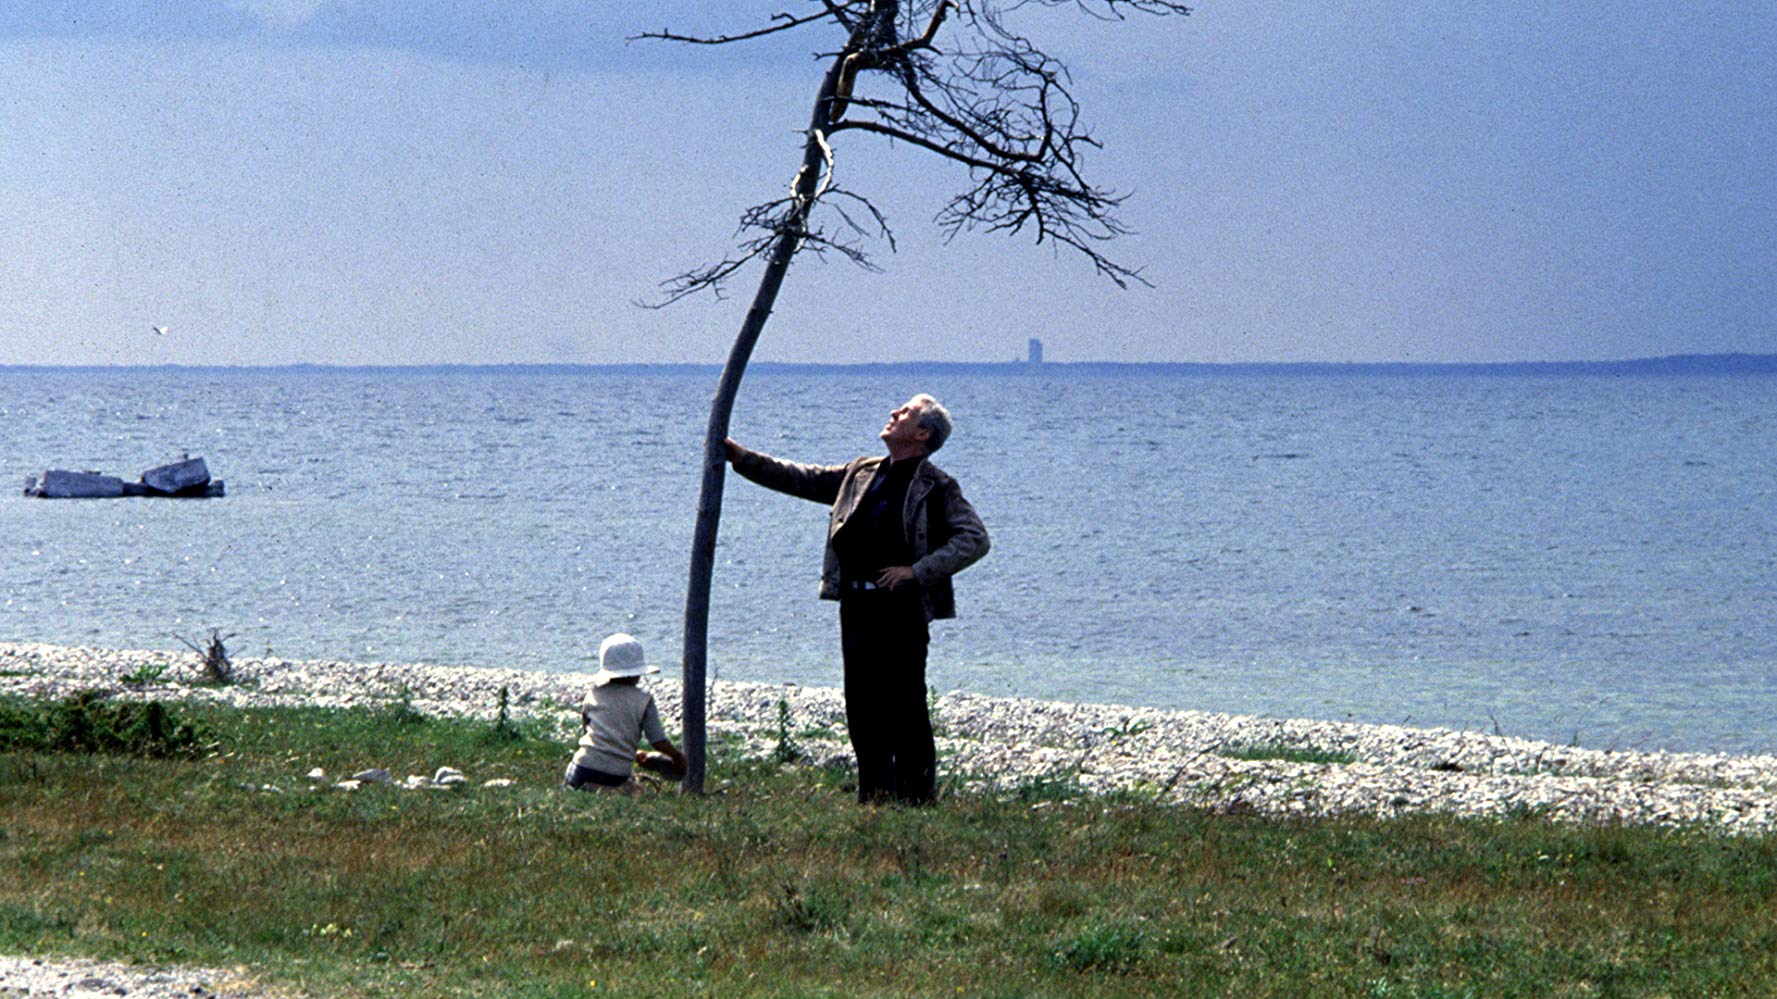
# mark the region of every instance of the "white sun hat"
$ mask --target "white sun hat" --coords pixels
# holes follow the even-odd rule
[[[658,667],[646,664],[642,644],[629,634],[617,633],[604,639],[599,650],[600,670],[594,674],[592,681],[595,685],[602,685],[613,679],[638,676],[659,672]]]

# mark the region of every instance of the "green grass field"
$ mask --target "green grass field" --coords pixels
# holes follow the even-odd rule
[[[189,746],[50,749],[29,739],[46,725],[44,706],[8,701],[12,747],[0,752],[0,952],[250,967],[267,983],[325,995],[1099,996],[1103,995],[1376,996],[1777,995],[1777,843],[1660,829],[1558,827],[1533,818],[1491,822],[1447,818],[1306,820],[1216,815],[1129,798],[1078,798],[1053,785],[1006,786],[997,794],[953,795],[931,810],[861,809],[849,796],[846,772],[716,758],[707,796],[566,793],[555,786],[569,747],[521,724],[516,730],[392,711],[169,709],[162,734],[191,724]],[[308,788],[311,767],[336,775],[378,765],[401,777],[449,764],[467,772],[469,785],[445,790]]]

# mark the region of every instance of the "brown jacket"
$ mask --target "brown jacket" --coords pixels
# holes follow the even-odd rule
[[[919,584],[928,620],[955,617],[955,602],[950,577],[986,555],[990,545],[985,527],[954,479],[923,458],[907,489],[902,526],[914,553],[912,569]],[[768,488],[832,506],[820,587],[820,598],[837,600],[840,595],[840,563],[832,539],[858,506],[885,456],[861,457],[843,465],[822,466],[793,463],[739,447],[732,462],[738,474]]]

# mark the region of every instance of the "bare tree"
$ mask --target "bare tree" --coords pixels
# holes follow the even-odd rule
[[[823,54],[827,65],[809,120],[802,160],[786,196],[748,209],[742,216],[743,237],[735,254],[665,281],[662,305],[704,291],[720,294],[726,281],[755,258],[764,258],[764,272],[721,375],[706,431],[702,484],[691,559],[684,626],[683,709],[688,791],[701,791],[705,772],[706,679],[709,600],[725,472],[724,441],[741,378],[796,253],[834,251],[859,264],[871,266],[860,239],[871,234],[852,213],[859,213],[894,247],[886,221],[868,199],[836,184],[834,138],[847,131],[876,135],[916,146],[956,165],[968,183],[940,212],[937,221],[949,235],[972,229],[1032,234],[1037,243],[1052,241],[1078,251],[1119,288],[1145,281],[1139,273],[1108,258],[1100,247],[1127,231],[1114,215],[1122,196],[1093,186],[1082,173],[1082,153],[1099,145],[1082,122],[1066,68],[1009,25],[1021,10],[1069,6],[1092,18],[1120,20],[1131,14],[1188,14],[1185,4],[1154,0],[809,0],[802,14],[779,11],[757,26],[727,34],[697,35],[662,29],[639,37],[695,45],[732,45],[782,33],[824,30],[840,45]]]

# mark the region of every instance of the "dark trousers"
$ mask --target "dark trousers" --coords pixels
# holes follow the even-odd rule
[[[577,789],[590,784],[596,787],[611,788],[622,787],[630,783],[632,777],[610,774],[577,765],[571,761],[567,765],[562,784],[566,788]]]
[[[840,607],[847,725],[858,765],[858,801],[868,803],[891,801],[917,805],[930,804],[935,794],[935,744],[929,716],[925,672],[929,633],[917,588],[910,585],[894,591],[873,590],[844,593]]]

